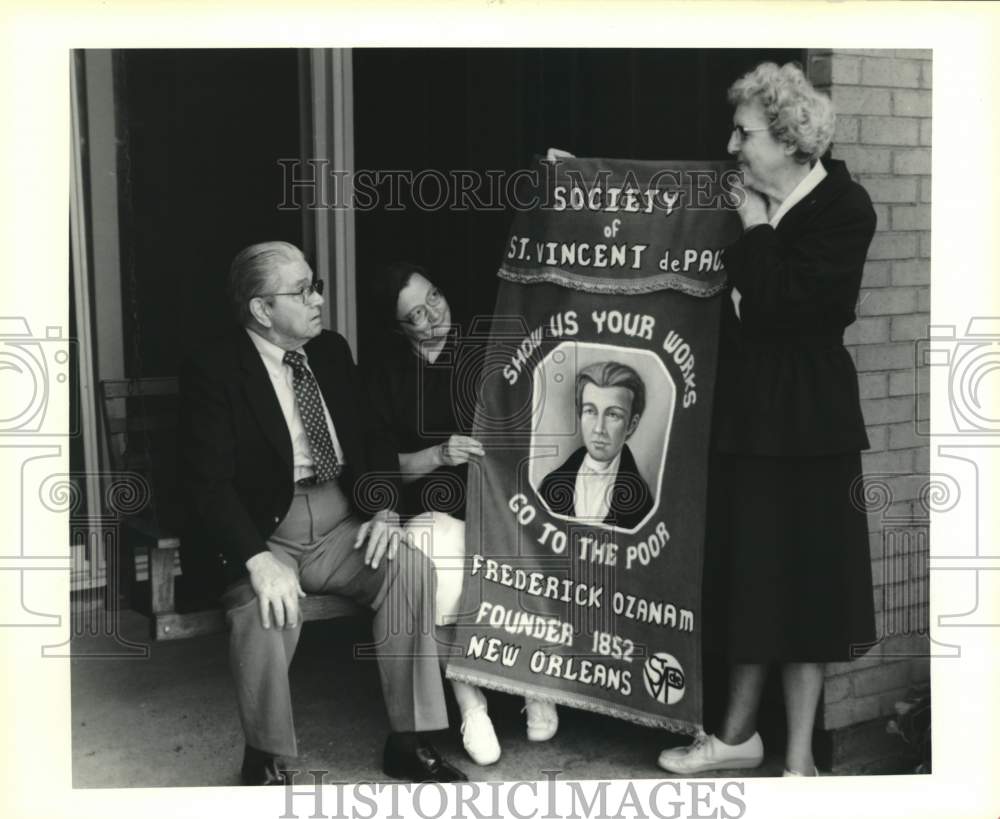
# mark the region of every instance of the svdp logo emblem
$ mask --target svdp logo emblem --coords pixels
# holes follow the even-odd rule
[[[643,680],[648,694],[658,702],[673,705],[682,699],[685,691],[685,675],[679,662],[670,654],[659,652],[648,657],[644,665],[643,674]]]

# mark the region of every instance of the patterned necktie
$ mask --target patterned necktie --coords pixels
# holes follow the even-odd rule
[[[316,483],[322,483],[340,476],[343,467],[336,455],[327,424],[318,385],[312,373],[306,366],[303,354],[297,351],[286,351],[283,361],[293,369],[293,384],[296,400],[302,421],[306,431],[313,457]]]

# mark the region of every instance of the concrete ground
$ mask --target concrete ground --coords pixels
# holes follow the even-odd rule
[[[148,644],[145,617],[124,611],[118,632],[127,641],[149,645],[149,658],[125,657],[125,646],[111,637],[91,635],[75,638],[72,665],[73,787],[140,787],[237,785],[243,742],[227,663],[226,634]],[[389,781],[381,771],[381,752],[388,728],[375,663],[352,659],[352,644],[367,641],[370,633],[364,619],[307,623],[290,673],[300,754],[291,768],[329,771],[325,782]],[[441,752],[474,780],[544,780],[543,771],[559,771],[559,779],[658,779],[666,775],[655,764],[662,748],[689,742],[687,738],[575,709],[560,708],[560,731],[548,744],[527,742],[520,698],[489,692],[490,711],[504,752],[499,762],[487,768],[476,766],[463,751],[453,702],[452,728],[430,736]],[[730,777],[781,776],[781,756],[772,751],[758,770],[731,772]]]

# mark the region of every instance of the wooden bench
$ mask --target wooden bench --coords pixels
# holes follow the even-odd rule
[[[184,595],[180,556],[183,509],[178,490],[177,457],[177,378],[147,378],[141,379],[101,381],[102,415],[113,470],[137,474],[149,484],[150,501],[140,512],[120,520],[117,553],[107,555],[107,604],[134,609],[148,616],[152,640],[177,639],[225,630],[224,612],[197,594]],[[337,595],[310,595],[301,602],[304,622],[355,615],[366,611],[352,601]]]

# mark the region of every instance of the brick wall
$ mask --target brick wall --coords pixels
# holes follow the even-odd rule
[[[926,336],[929,321],[931,162],[931,97],[932,63],[930,50],[810,50],[807,71],[815,86],[831,94],[838,116],[832,156],[844,160],[856,180],[868,190],[877,212],[878,225],[864,273],[856,323],[846,333],[845,342],[856,363],[871,450],[864,454],[877,627],[880,641],[866,656],[852,662],[831,664],[826,671],[821,727],[835,729],[889,715],[913,684],[929,680],[928,629],[927,513],[919,498],[929,466],[927,437],[918,436],[915,421],[926,417],[929,405],[929,378],[925,367],[916,367],[915,340]]]

